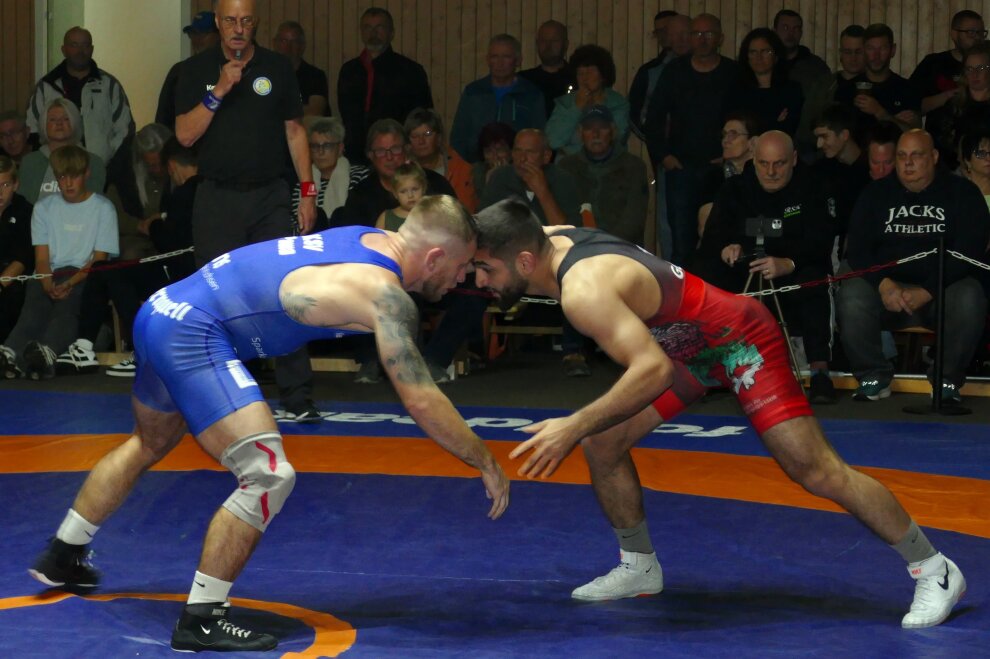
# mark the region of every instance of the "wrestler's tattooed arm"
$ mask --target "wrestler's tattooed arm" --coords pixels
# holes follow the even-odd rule
[[[280,301],[287,315],[295,321],[305,324],[309,324],[306,315],[308,311],[316,307],[317,303],[316,299],[310,296],[289,292],[285,292],[280,295]]]
[[[400,382],[410,384],[433,383],[429,371],[415,343],[419,320],[419,315],[416,305],[406,293],[397,287],[389,286],[374,301],[376,320],[376,337],[383,366]]]

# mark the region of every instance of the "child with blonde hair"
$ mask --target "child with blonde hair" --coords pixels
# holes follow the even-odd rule
[[[419,164],[412,162],[399,166],[392,177],[391,182],[393,194],[399,202],[398,207],[384,211],[378,218],[375,224],[376,228],[397,231],[416,203],[425,196],[427,188],[426,174]]]

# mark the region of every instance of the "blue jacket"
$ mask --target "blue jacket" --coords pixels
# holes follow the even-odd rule
[[[546,123],[545,103],[542,91],[536,85],[518,75],[514,87],[508,91],[499,104],[496,99],[490,75],[470,83],[465,87],[458,104],[450,136],[450,146],[467,161],[474,163],[483,159],[477,143],[481,128],[491,122],[504,122],[517,131],[527,128],[543,129]]]

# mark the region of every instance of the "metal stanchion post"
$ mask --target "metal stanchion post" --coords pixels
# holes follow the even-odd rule
[[[930,414],[950,416],[966,415],[972,413],[971,409],[958,405],[947,405],[943,404],[941,393],[944,367],[943,363],[945,334],[944,330],[945,314],[945,283],[944,279],[946,254],[944,235],[940,235],[938,244],[937,259],[937,293],[935,298],[936,310],[936,337],[935,342],[936,350],[932,388],[932,402],[928,405],[910,405],[903,408],[905,412],[915,414]]]

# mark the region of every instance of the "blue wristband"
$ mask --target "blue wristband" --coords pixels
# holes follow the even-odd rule
[[[221,104],[221,99],[217,98],[212,91],[207,91],[205,95],[202,100],[202,104],[211,112],[216,112]]]

